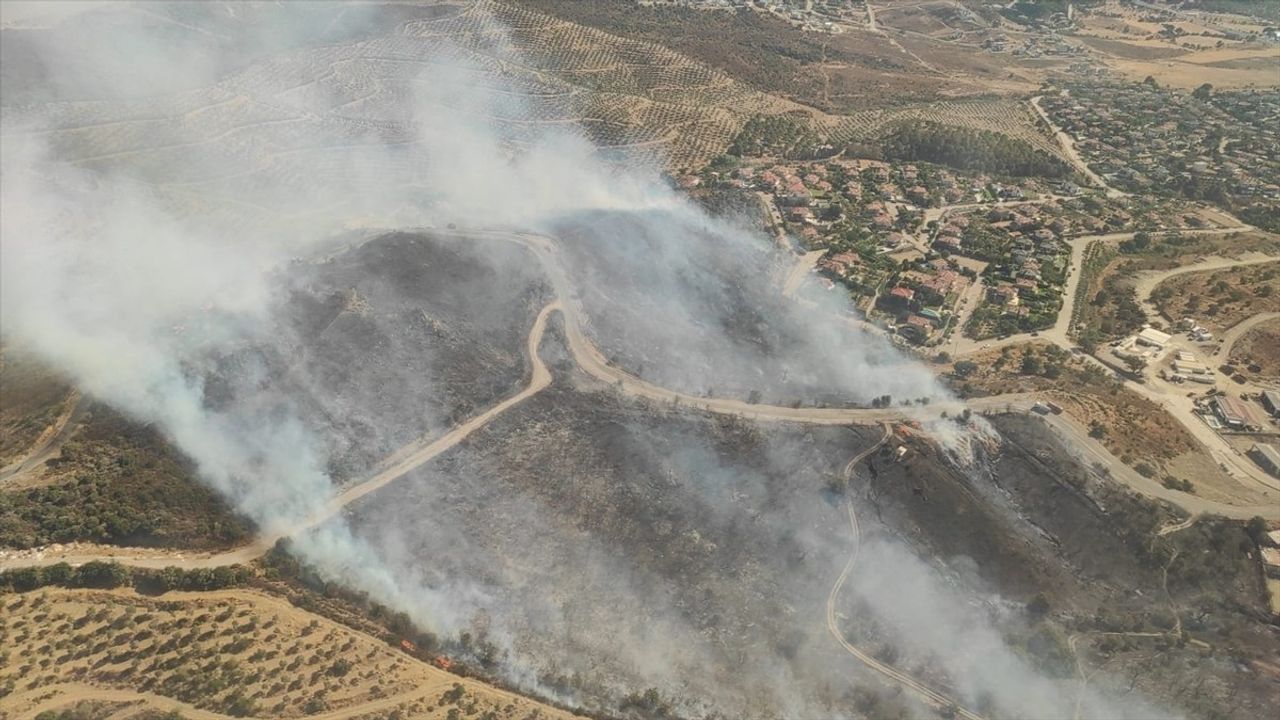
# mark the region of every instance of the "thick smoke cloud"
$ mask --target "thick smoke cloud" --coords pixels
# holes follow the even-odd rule
[[[564,261],[593,334],[620,365],[687,392],[802,399],[819,389],[834,401],[861,402],[888,393],[900,398],[943,397],[931,373],[878,340],[821,318],[847,312],[839,301],[801,310],[774,297],[765,279],[779,260],[767,241],[709,216],[670,189],[654,172],[608,164],[570,123],[535,129],[525,122],[552,93],[528,92],[538,75],[523,69],[502,28],[490,23],[486,41],[451,45],[433,23],[383,23],[374,5],[339,9],[327,3],[280,14],[236,5],[229,20],[186,7],[88,11],[24,44],[28,72],[54,74],[48,83],[30,80],[7,59],[0,175],[0,326],[4,341],[31,351],[74,378],[86,392],[161,430],[196,462],[201,477],[268,533],[317,514],[334,494],[329,440],[312,410],[337,411],[316,378],[292,377],[294,393],[266,391],[278,377],[266,366],[244,365],[236,384],[265,390],[220,407],[209,404],[207,380],[231,348],[271,348],[288,357],[279,335],[293,259],[317,260],[343,246],[334,234],[353,228],[484,226],[540,231],[562,238]],[[588,535],[562,544],[586,583],[652,601],[649,616],[619,630],[610,649],[633,674],[621,692],[656,684],[672,694],[706,693],[704,708],[741,712],[742,688],[752,687],[751,705],[797,717],[846,711],[813,704],[791,681],[809,674],[825,683],[844,683],[853,660],[756,657],[731,674],[717,649],[692,637],[670,588],[660,588],[623,553],[594,550]],[[963,595],[940,582],[935,569],[891,542],[868,546],[853,591],[887,619],[918,652],[942,657],[966,700],[988,695],[1007,715],[1059,717],[1073,699],[1013,655],[987,620],[964,610]],[[508,651],[508,677],[536,688],[538,657],[528,656],[500,613],[523,612],[555,629],[570,623],[550,601],[531,599],[523,610],[494,599],[507,576],[471,577],[462,566],[437,569],[398,532],[355,533],[341,516],[297,538],[296,551],[327,575],[409,614],[427,629],[455,636],[485,612],[494,620],[491,637]],[[839,568],[848,538],[794,527],[765,515],[763,532],[811,555],[813,585],[795,605],[818,607],[824,598],[816,583]],[[748,519],[723,501],[727,494],[756,492],[733,476],[705,473],[692,480],[691,498],[715,510],[707,523],[744,524]],[[112,123],[142,129],[130,149],[102,152],[81,137]],[[79,42],[103,18],[128,28],[126,62],[118,47]],[[815,617],[776,619],[796,625],[806,651],[826,641]],[[478,561],[486,554],[445,525],[434,540],[459,543],[454,555]],[[535,508],[524,516],[530,544],[555,523]],[[422,428],[439,433],[448,426],[439,408],[426,408]],[[1096,716],[1125,716],[1131,709],[1090,697]],[[684,466],[713,469],[714,463],[690,446]],[[841,518],[815,502],[813,517]]]

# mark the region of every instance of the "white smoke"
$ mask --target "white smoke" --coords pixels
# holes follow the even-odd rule
[[[0,152],[0,332],[72,377],[85,392],[159,429],[196,462],[201,477],[267,532],[285,529],[321,511],[334,494],[324,447],[289,400],[272,394],[219,411],[206,407],[202,373],[208,357],[229,347],[269,343],[286,266],[296,255],[312,255],[336,231],[347,226],[503,226],[546,231],[575,224],[611,241],[618,260],[636,272],[665,313],[636,334],[664,339],[669,348],[705,348],[678,380],[701,392],[722,375],[750,376],[754,361],[713,354],[715,347],[732,348],[731,339],[704,325],[687,290],[709,277],[693,242],[754,269],[767,242],[708,216],[649,171],[608,165],[573,127],[530,133],[501,119],[522,111],[493,60],[516,59],[500,32],[483,51],[432,44],[398,111],[408,116],[412,136],[389,143],[377,123],[352,124],[324,91],[297,92],[324,72],[315,56],[332,64],[360,62],[342,49],[294,48],[269,61],[288,80],[275,87],[258,77],[259,65],[228,74],[226,58],[197,55],[175,68],[169,45],[136,44],[127,64],[150,68],[161,92],[149,97],[118,63],[95,64],[76,47],[49,37],[42,46],[50,63],[68,57],[108,78],[105,103],[47,102],[8,108]],[[1060,715],[1068,702],[1057,688],[1015,658],[986,621],[955,610],[931,569],[897,545],[869,546],[855,588],[923,651],[943,656],[966,698],[992,693],[998,706],[1020,716]],[[295,552],[329,576],[409,614],[426,628],[453,635],[491,603],[487,590],[465,578],[436,578],[384,536],[371,541],[354,535],[340,516],[295,541]],[[760,310],[768,324],[785,326],[811,365],[794,371],[865,400],[889,391],[899,398],[945,397],[929,370],[902,358],[878,340],[812,319],[814,311]],[[256,91],[252,113],[283,113],[283,118],[237,117],[245,129],[210,130],[192,113],[163,113],[156,126],[174,147],[152,162],[76,161],[91,151],[62,136],[47,145],[42,139],[69,113],[142,112],[125,99],[162,107],[190,102],[187,90],[209,87],[231,108]],[[663,649],[676,646],[686,630],[674,612],[657,606],[652,625],[629,628],[618,650],[641,675],[669,687],[678,682]],[[770,677],[768,657],[755,670],[772,705],[798,714],[809,710],[785,683],[790,664]],[[586,576],[614,577],[623,589],[645,582],[613,571],[612,563],[584,551]],[[691,643],[679,671],[689,671],[710,655]],[[612,290],[576,277],[580,296]],[[628,231],[592,223],[621,216],[634,223]],[[180,190],[174,177],[201,178],[202,186]],[[56,88],[83,88],[83,78],[62,78]],[[815,315],[844,313],[843,303],[834,301]],[[1097,700],[1097,716],[1122,714]],[[298,148],[342,146],[310,155]],[[225,144],[203,142],[225,133]],[[335,141],[336,126],[349,134]]]

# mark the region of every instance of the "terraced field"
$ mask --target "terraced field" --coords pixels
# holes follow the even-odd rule
[[[4,597],[0,632],[7,661],[0,664],[0,716],[35,716],[38,712],[65,710],[88,704],[112,703],[118,711],[175,710],[185,717],[219,718],[228,716],[342,718],[369,717],[457,718],[461,714],[510,720],[575,716],[439,670],[367,635],[303,611],[277,597],[249,590],[168,594],[161,600],[125,591],[50,590]]]
[[[918,117],[1005,133],[1052,152],[1058,152],[1016,100],[951,101],[891,110],[870,110],[849,116],[830,115],[754,89],[716,69],[655,43],[628,39],[524,9],[486,0],[403,11],[401,20],[331,44],[291,48],[255,59],[196,87],[120,101],[102,101],[86,90],[81,98],[29,104],[21,93],[10,93],[2,112],[6,140],[44,139],[55,154],[89,170],[119,170],[150,180],[146,191],[161,194],[174,207],[251,227],[321,204],[344,210],[349,218],[373,200],[361,194],[377,178],[406,189],[399,201],[408,208],[432,190],[422,171],[437,149],[430,140],[455,133],[439,116],[462,110],[474,127],[497,135],[508,152],[517,152],[552,134],[581,131],[606,158],[618,163],[679,169],[698,167],[722,151],[750,116],[788,113],[808,118],[834,142],[870,139],[889,122]],[[25,60],[17,49],[5,59],[17,66]]]

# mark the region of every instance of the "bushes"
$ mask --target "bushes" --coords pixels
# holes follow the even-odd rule
[[[54,484],[0,494],[0,544],[21,548],[77,541],[150,546],[205,547],[235,544],[249,536],[248,524],[234,516],[215,492],[195,481],[189,462],[170,447],[154,429],[133,423],[102,406],[95,406],[85,427],[63,447],[60,459],[50,462],[51,470],[64,477]]]
[[[115,562],[92,561],[76,568],[64,563],[43,567],[20,568],[0,573],[0,590],[24,592],[47,586],[74,588],[116,588],[130,585],[140,593],[157,594],[173,590],[205,591],[245,585],[253,576],[252,569],[237,565],[214,568],[198,568],[189,570],[173,567],[157,570],[130,568]]]
[[[927,121],[917,121],[898,125],[883,141],[884,155],[887,159],[930,162],[947,165],[963,170],[1021,177],[1030,176],[1056,178],[1068,177],[1071,172],[1070,167],[1057,158],[1022,141],[994,132],[956,127]]]

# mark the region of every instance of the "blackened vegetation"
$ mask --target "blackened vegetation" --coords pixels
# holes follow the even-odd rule
[[[276,335],[215,361],[208,385],[217,389],[217,401],[228,408],[237,403],[290,408],[303,418],[328,449],[331,475],[340,481],[359,476],[378,460],[416,437],[451,426],[517,392],[529,370],[522,346],[535,316],[550,297],[538,267],[523,248],[508,242],[460,240],[408,233],[393,233],[372,240],[319,265],[296,265],[286,279],[291,289],[280,315],[286,318]]]
[[[815,655],[832,651],[816,619],[847,537],[837,509],[821,500],[825,479],[872,439],[877,430],[772,426],[624,399],[609,386],[588,392],[572,389],[561,374],[552,387],[499,419],[422,472],[430,481],[410,479],[356,505],[353,523],[362,536],[393,538],[435,583],[480,588],[494,600],[487,613],[513,641],[520,656],[506,659],[538,666],[542,685],[623,717],[665,717],[691,700],[713,700],[767,715],[773,692],[758,685],[764,667],[782,659],[806,687],[824,674]],[[677,702],[668,688],[619,698],[605,689],[617,681],[630,688],[646,688],[650,679],[631,676],[640,649],[695,685]],[[546,341],[543,353],[557,370],[555,342]],[[814,544],[814,535],[836,542]]]
[[[925,121],[912,121],[897,125],[882,139],[882,154],[886,159],[931,162],[969,171],[990,173],[1002,176],[1064,178],[1071,174],[1071,168],[1061,160],[1023,141],[990,131],[964,128]]]
[[[1064,453],[1048,429],[1019,415],[991,418],[1007,441],[971,473],[947,468],[927,445],[916,444],[901,462],[886,452],[869,459],[868,481],[854,498],[874,508],[864,516],[864,532],[878,523],[914,546],[918,555],[938,558],[976,591],[997,590],[1003,597],[1027,604],[1027,627],[1005,629],[1047,673],[1071,675],[1075,666],[1063,643],[1069,634],[1079,634],[1081,652],[1094,663],[1122,657],[1128,665],[1107,664],[1119,684],[1133,683],[1150,696],[1207,717],[1249,717],[1275,699],[1267,685],[1235,670],[1235,663],[1266,657],[1275,643],[1252,541],[1243,523],[1209,517],[1171,535],[1158,536],[1159,528],[1179,520],[1175,510],[1132,493],[1106,477],[1104,470],[1086,467]]]

